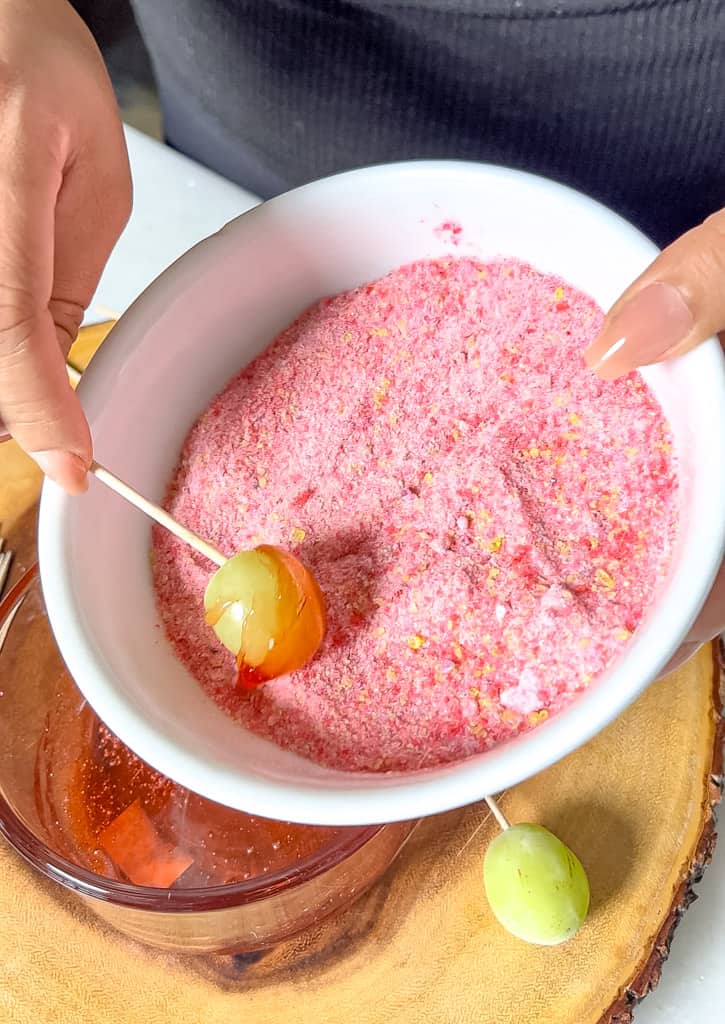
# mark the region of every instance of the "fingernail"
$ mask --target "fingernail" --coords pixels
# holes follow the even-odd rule
[[[45,475],[65,489],[68,493],[77,494],[85,492],[88,486],[87,473],[87,468],[82,459],[78,456],[72,453],[60,450],[49,450],[30,453]]]
[[[694,656],[703,644],[700,642],[688,642],[681,645],[670,660],[662,670],[658,678],[665,676],[679,668],[693,656]]]
[[[679,290],[669,284],[655,283],[644,288],[625,304],[620,311],[584,353],[585,363],[603,379],[613,379],[639,367],[656,361],[664,356],[687,336],[695,325],[691,312]]]

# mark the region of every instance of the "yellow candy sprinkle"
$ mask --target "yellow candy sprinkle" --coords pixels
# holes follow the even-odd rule
[[[378,388],[374,389],[374,401],[377,408],[380,408],[384,400],[387,396],[391,381],[385,377]]]
[[[595,579],[597,583],[606,590],[611,591],[615,586],[614,580],[606,570],[600,568],[595,571]]]
[[[418,650],[424,646],[425,642],[424,638],[417,634],[413,636],[408,638],[407,643],[410,649],[414,650]]]

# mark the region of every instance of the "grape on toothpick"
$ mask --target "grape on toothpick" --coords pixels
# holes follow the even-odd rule
[[[502,926],[513,935],[529,943],[550,946],[562,943],[573,937],[586,919],[590,902],[590,892],[587,876],[579,860],[569,848],[543,826],[529,823],[509,825],[495,802],[489,799],[488,803],[502,830],[490,843],[484,858],[484,885],[491,909]]]
[[[164,509],[146,498],[100,463],[94,460],[88,470],[102,483],[218,566],[207,587],[204,600],[206,619],[222,642],[237,658],[239,685],[249,690],[273,678],[297,670],[314,656],[324,639],[326,622],[323,596],[311,572],[292,554],[278,547],[264,545],[238,553],[229,559],[209,542],[176,520]],[[79,375],[74,369],[70,379],[76,381]]]
[[[95,462],[89,468],[96,478],[218,566],[207,587],[204,600],[206,619],[224,645],[236,656],[238,669],[237,682],[242,688],[252,689],[273,678],[296,670],[312,658],[319,648],[325,635],[326,619],[322,594],[311,572],[292,554],[278,547],[266,545],[238,553],[229,559],[209,542],[178,522],[164,509],[148,500],[106,468]]]
[[[237,658],[239,686],[253,688],[273,678],[298,669],[314,656],[324,639],[326,622],[323,596],[311,572],[292,554],[278,547],[264,545],[238,553],[229,559],[211,543],[180,523],[164,509],[144,496],[95,459],[89,467],[89,472],[103,484],[219,567],[207,586],[204,602],[207,622],[213,627],[219,639]],[[67,362],[68,377],[73,385],[79,384],[81,372]]]

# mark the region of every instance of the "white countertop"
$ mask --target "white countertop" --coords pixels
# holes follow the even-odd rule
[[[156,276],[188,248],[258,202],[257,198],[129,127],[127,136],[135,189],[135,202],[132,217],[108,264],[85,322],[103,321],[121,313]],[[636,1024],[717,1024],[725,1020],[725,836],[698,890],[699,900],[687,913],[676,933],[672,951],[659,986],[636,1010]]]

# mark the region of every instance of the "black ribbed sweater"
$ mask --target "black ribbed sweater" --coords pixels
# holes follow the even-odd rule
[[[451,157],[490,161],[531,170],[568,183],[612,205],[663,244],[725,203],[725,0],[343,0],[134,0],[137,17],[148,44],[159,82],[168,142],[264,197],[341,169],[390,160],[426,157]]]

